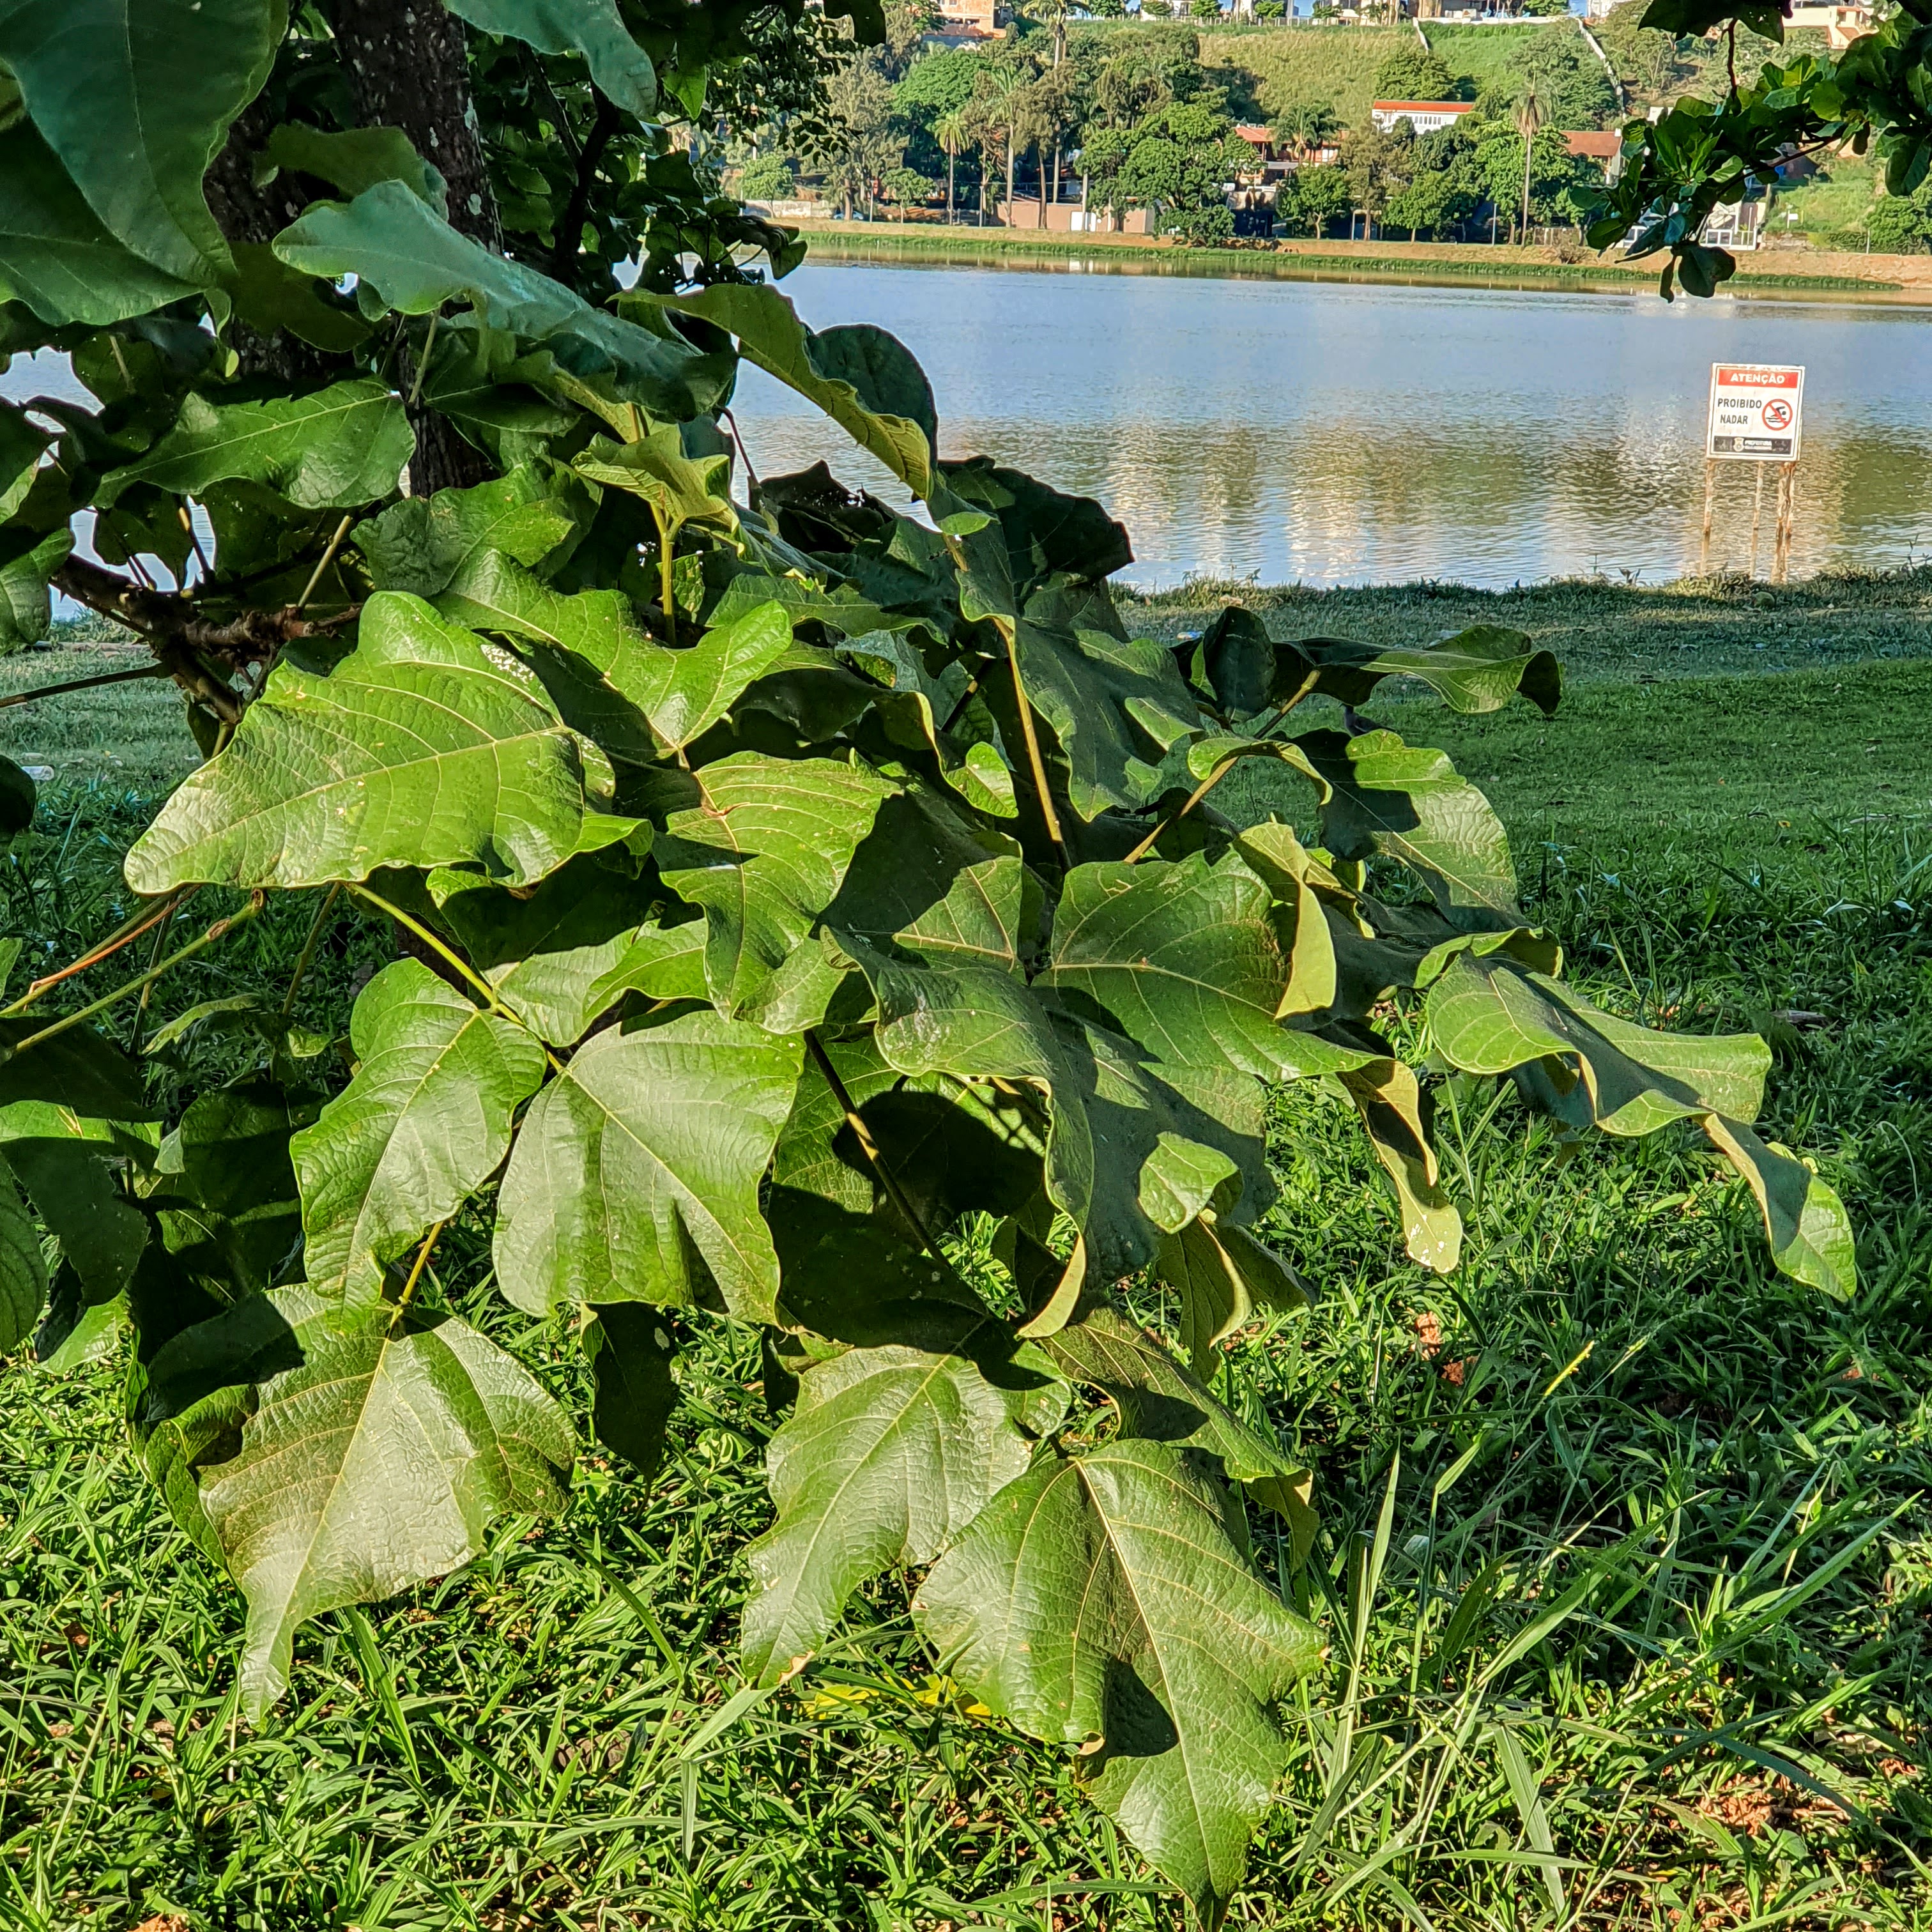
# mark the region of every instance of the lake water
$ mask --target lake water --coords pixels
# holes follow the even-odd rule
[[[1108,273],[1096,265],[1014,269],[837,262],[820,258],[783,284],[812,326],[872,320],[899,334],[928,369],[937,394],[944,455],[982,453],[1106,502],[1134,541],[1132,582],[1168,586],[1191,574],[1328,585],[1439,578],[1488,586],[1598,572],[1654,584],[1696,568],[1702,504],[1704,416],[1713,360],[1801,363],[1808,368],[1792,568],[1896,567],[1932,550],[1932,308],[1761,297],[1665,302],[1651,294],[1218,279]],[[761,473],[828,459],[841,476],[886,490],[890,479],[790,392],[748,368],[735,414]],[[1720,465],[1713,564],[1742,569],[1748,554],[1755,464]],[[1775,472],[1766,476],[1760,571],[1769,570]]]

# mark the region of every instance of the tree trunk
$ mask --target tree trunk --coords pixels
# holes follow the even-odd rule
[[[1010,124],[1006,158],[1006,225],[1012,226],[1015,209],[1016,157],[1016,143]]]
[[[344,56],[344,72],[362,125],[399,127],[448,182],[451,225],[495,253],[502,249],[502,231],[474,116],[464,27],[436,0],[327,0],[330,20]],[[481,482],[491,473],[487,458],[436,412],[423,407],[410,413],[417,444],[410,463],[410,488],[418,496]]]
[[[1046,226],[1046,169],[1044,149],[1040,144],[1036,143],[1035,152],[1036,175],[1036,203],[1038,209],[1037,227],[1043,230]]]
[[[954,218],[955,200],[955,181],[956,156],[950,150],[948,154],[948,177],[946,210],[948,226],[952,225]]]

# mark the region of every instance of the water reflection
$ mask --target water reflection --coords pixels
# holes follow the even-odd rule
[[[1649,296],[820,262],[801,268],[784,286],[814,324],[875,320],[904,338],[934,378],[946,454],[982,451],[1108,502],[1136,540],[1135,582],[1167,584],[1191,574],[1325,584],[1437,577],[1490,586],[1599,570],[1658,582],[1694,567],[1702,497],[1702,433],[1709,363],[1718,358],[1807,364],[1805,437],[1792,567],[1894,566],[1932,548],[1932,508],[1925,495],[1932,344],[1923,310],[1768,298],[1666,304]],[[738,415],[760,470],[788,470],[824,456],[851,480],[887,481],[784,388],[747,370]],[[1748,544],[1753,466],[1732,464],[1721,472],[1714,561],[1742,568]],[[1760,563],[1771,554],[1768,506]]]

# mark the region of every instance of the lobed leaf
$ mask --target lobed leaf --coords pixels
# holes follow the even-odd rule
[[[748,1678],[768,1684],[791,1674],[817,1649],[857,1585],[888,1568],[930,1562],[1029,1462],[1030,1440],[1058,1423],[1067,1395],[1043,1358],[1015,1352],[1004,1327],[977,1310],[937,1308],[928,1311],[905,1342],[845,1351],[801,1376],[794,1414],[772,1438],[766,1468],[778,1522],[747,1551],[755,1587],[746,1612],[742,1658]]]
[[[1288,1753],[1272,1705],[1316,1666],[1320,1639],[1252,1574],[1228,1534],[1223,1494],[1172,1444],[1126,1438],[1076,1458],[1053,1459],[1000,1491],[929,1574],[914,1600],[915,1618],[939,1653],[939,1667],[998,1714],[1042,1742],[1076,1746],[1084,1788],[1140,1852],[1184,1892],[1204,1924],[1217,1924],[1245,1870],[1248,1844]]]
[[[523,1124],[500,1189],[494,1249],[499,1283],[508,1300],[534,1315],[574,1302],[648,1301],[666,1306],[698,1306],[717,1294],[741,1320],[770,1321],[778,1285],[778,1261],[759,1208],[759,1189],[798,1080],[801,1042],[702,1010],[592,1036],[541,1094]]]
[[[416,959],[404,958],[377,973],[356,1001],[350,1036],[358,1064],[354,1078],[290,1145],[300,1186],[308,1278],[358,1300],[374,1297],[385,1270],[492,1174],[509,1149],[512,1113],[541,1084],[546,1066],[542,1042],[524,1028],[478,1007]]]
[[[512,885],[538,880],[578,850],[586,818],[578,747],[530,676],[490,658],[475,636],[443,621],[419,598],[384,592],[364,607],[358,648],[326,676],[281,664],[247,712],[231,745],[184,782],[128,856],[126,874],[134,890],[158,894],[194,880],[280,888],[363,878],[382,867],[473,864]]]

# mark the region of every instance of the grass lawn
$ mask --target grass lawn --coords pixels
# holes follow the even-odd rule
[[[1858,1220],[1863,1287],[1844,1306],[1773,1276],[1742,1188],[1688,1136],[1569,1148],[1493,1085],[1445,1087],[1437,1118],[1444,1170],[1469,1223],[1462,1268],[1442,1280],[1407,1262],[1382,1180],[1352,1124],[1317,1090],[1284,1090],[1272,1113],[1282,1201],[1267,1228],[1321,1292],[1313,1312],[1249,1330],[1222,1370],[1229,1400],[1266,1410],[1316,1469],[1322,1540],[1286,1587],[1325,1630],[1328,1662],[1286,1716],[1294,1755],[1233,1922],[1279,1928],[1908,1928],[1932,1920],[1932,578],[1790,587],[1247,593],[1278,631],[1418,640],[1481,618],[1547,638],[1570,670],[1563,709],[1463,720],[1393,697],[1376,718],[1446,747],[1491,790],[1511,829],[1531,914],[1560,934],[1574,976],[1624,1016],[1698,1031],[1765,1025],[1777,1050],[1767,1130],[1817,1160]],[[292,1693],[263,1732],[238,1724],[232,1697],[239,1599],[173,1527],[121,1438],[118,1359],[56,1377],[17,1359],[0,1372],[0,1925],[40,1932],[178,1920],[195,1932],[635,1928],[1179,1929],[1179,1912],[1075,1790],[1070,1762],[959,1710],[911,1640],[902,1586],[870,1589],[828,1654],[776,1695],[742,1696],[730,1661],[746,1540],[766,1522],[758,1348],[696,1330],[666,1468],[647,1490],[590,1455],[562,1521],[503,1524],[469,1569],[403,1599],[323,1618],[298,1637]],[[0,749],[51,770],[38,826],[0,864],[0,932],[53,934],[62,959],[121,916],[115,854],[193,755],[162,690],[142,684],[0,712]],[[580,1413],[588,1402],[577,1354],[498,1317],[481,1222],[462,1222],[437,1250],[444,1295],[508,1342]],[[152,1020],[286,966],[309,908],[290,904],[167,982]],[[338,1029],[374,932],[343,914],[304,986],[303,1016]],[[0,664],[4,690],[129,662],[90,645]],[[1136,611],[1156,633],[1197,627],[1215,596],[1202,586]]]

